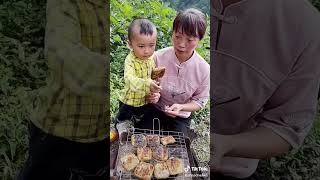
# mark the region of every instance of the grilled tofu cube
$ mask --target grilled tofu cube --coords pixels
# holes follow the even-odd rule
[[[160,145],[160,137],[157,135],[147,135],[146,137],[147,141],[147,145],[151,147],[156,147]]]
[[[130,153],[128,154],[127,154],[122,157],[121,157],[120,161],[122,165],[125,170],[130,171],[136,167],[139,163],[139,160],[135,154],[131,153]]]
[[[139,160],[142,161],[148,161],[152,159],[152,152],[151,148],[147,147],[138,147],[137,150],[137,155]]]
[[[152,164],[144,162],[140,162],[137,166],[134,171],[134,175],[138,178],[140,179],[147,180],[151,179],[153,174],[154,168],[154,166]]]
[[[169,177],[170,175],[169,169],[168,168],[166,162],[161,162],[156,164],[155,165],[154,172],[154,176],[158,179],[165,179]]]
[[[184,164],[182,159],[176,158],[172,158],[168,160],[167,159],[166,163],[168,167],[170,174],[171,175],[175,175],[180,174],[184,172]]]
[[[134,147],[146,147],[147,145],[146,137],[142,134],[135,134],[131,136],[131,142]]]
[[[161,142],[163,145],[174,144],[176,141],[174,137],[172,136],[168,136],[161,138]]]
[[[159,146],[153,149],[153,155],[152,153],[153,158],[160,161],[164,161],[168,159],[169,154],[168,152],[168,148],[162,145]]]

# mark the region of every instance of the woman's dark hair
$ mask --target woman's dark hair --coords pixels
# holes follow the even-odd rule
[[[182,32],[189,36],[192,36],[197,37],[201,40],[203,38],[206,31],[207,24],[206,23],[206,16],[200,11],[196,9],[192,8],[190,8],[178,13],[178,14],[174,20],[173,25],[173,31],[176,32],[181,30]]]

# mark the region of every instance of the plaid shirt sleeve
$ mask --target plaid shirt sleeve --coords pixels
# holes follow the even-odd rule
[[[46,34],[46,55],[50,62],[54,62],[48,65],[50,66],[55,66],[51,69],[61,69],[63,76],[63,84],[73,92],[79,95],[84,95],[95,96],[95,93],[91,93],[93,89],[101,88],[101,85],[105,79],[106,63],[106,55],[101,54],[101,52],[95,52],[84,45],[82,36],[81,35],[82,31],[77,6],[68,0],[49,0],[48,5],[47,18],[52,21],[47,25]],[[90,16],[89,13],[87,18],[95,19],[98,17]],[[50,59],[55,59],[55,61],[50,61]],[[100,35],[97,31],[96,36]]]
[[[144,68],[140,66],[140,68],[135,68],[136,65],[135,64],[131,56],[128,56],[125,61],[125,68],[124,75],[125,83],[131,91],[140,93],[145,95],[149,94],[150,90],[150,85],[152,81],[151,78],[145,79],[137,77],[137,72],[135,71],[143,71],[139,74],[145,74],[148,69]]]
[[[47,85],[39,90],[38,97],[34,103],[38,105],[32,111],[30,115],[31,121],[37,126],[46,132],[56,136],[79,142],[95,142],[106,138],[110,123],[109,120],[107,106],[108,99],[107,95],[108,85],[107,81],[108,76],[107,71],[108,67],[107,48],[108,40],[107,35],[108,13],[107,2],[103,0],[47,0],[47,20],[45,42],[45,54],[48,62],[49,74],[47,81]]]

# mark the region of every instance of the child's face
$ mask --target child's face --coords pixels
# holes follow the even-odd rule
[[[156,32],[155,32],[151,35],[147,35],[136,33],[135,33],[133,38],[132,39],[128,41],[129,46],[133,51],[136,57],[137,57],[140,59],[145,60],[152,56],[155,50],[156,42]]]
[[[180,32],[182,31],[176,31],[178,32],[173,32],[172,39],[173,45],[175,52],[176,55],[179,60],[184,61],[188,60],[192,55],[199,42],[200,41],[198,37],[189,36],[184,33]]]

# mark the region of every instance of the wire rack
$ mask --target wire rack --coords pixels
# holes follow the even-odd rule
[[[184,133],[175,131],[170,131],[154,130],[154,121],[157,119],[160,130],[160,124],[159,119],[155,118],[153,121],[153,129],[146,129],[132,128],[128,129],[128,134],[126,142],[122,144],[120,144],[116,164],[117,175],[120,180],[138,180],[131,171],[129,172],[125,170],[122,166],[120,162],[120,158],[124,155],[128,153],[132,153],[136,154],[136,148],[131,145],[131,136],[135,134],[152,135],[159,135],[161,138],[167,136],[173,136],[176,141],[174,144],[170,144],[166,146],[168,149],[169,158],[174,157],[182,159],[184,163],[184,173],[179,175],[171,176],[167,179],[171,180],[175,179],[188,180],[192,180],[191,176],[190,163],[187,150]],[[149,163],[154,164],[160,161],[152,159]],[[152,180],[157,179],[153,177]]]

